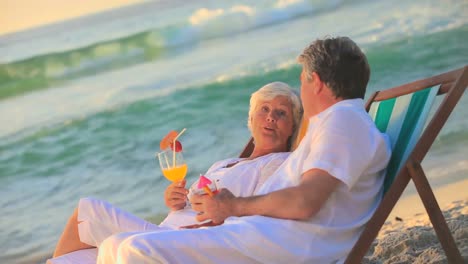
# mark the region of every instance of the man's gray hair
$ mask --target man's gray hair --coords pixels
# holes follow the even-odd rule
[[[318,39],[309,45],[298,58],[298,62],[303,66],[308,81],[312,80],[312,73],[316,72],[320,78],[333,92],[335,97],[345,99],[364,98],[368,81],[370,76],[370,68],[366,57],[357,44],[347,37],[338,37],[332,38],[328,37],[323,39]]]

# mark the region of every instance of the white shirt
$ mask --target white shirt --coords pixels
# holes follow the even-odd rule
[[[364,109],[364,102],[360,99],[340,101],[309,120],[309,126],[306,134],[298,147],[275,173],[265,183],[256,194],[264,194],[287,187],[299,185],[302,174],[312,169],[322,169],[342,182],[322,207],[318,213],[307,221],[274,221],[276,225],[282,225],[295,235],[294,240],[303,241],[306,261],[313,263],[329,263],[344,258],[356,241],[364,225],[370,218],[381,200],[383,180],[383,170],[387,166],[391,153],[389,139],[376,128],[374,123]]]

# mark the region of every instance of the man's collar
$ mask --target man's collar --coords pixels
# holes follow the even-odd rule
[[[325,115],[334,109],[340,107],[344,107],[349,108],[347,107],[356,108],[360,108],[364,109],[365,105],[364,104],[364,100],[360,98],[356,98],[354,99],[348,99],[342,100],[332,105],[321,112],[309,118],[309,122],[324,115]]]

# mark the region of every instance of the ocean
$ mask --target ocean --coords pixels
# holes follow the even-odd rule
[[[374,91],[387,88],[461,67],[468,63],[468,1],[459,0],[371,1],[307,0],[251,1],[166,1],[147,2],[21,32],[0,36],[0,212],[0,263],[43,263],[51,254],[66,222],[80,198],[90,196],[106,200],[143,218],[156,219],[167,212],[163,202],[163,191],[169,183],[162,175],[155,154],[159,148],[159,141],[168,131],[188,128],[181,139],[188,167],[187,179],[190,184],[215,161],[238,155],[250,136],[246,123],[250,94],[268,82],[283,81],[298,89],[300,68],[295,59],[309,43],[324,36],[349,36],[361,46],[368,57],[372,72],[366,98]],[[423,164],[431,183],[440,186],[468,178],[468,96],[464,95],[436,141]]]

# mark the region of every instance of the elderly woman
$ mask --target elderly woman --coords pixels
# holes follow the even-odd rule
[[[227,188],[237,196],[250,196],[279,166],[288,156],[292,140],[300,121],[302,109],[299,97],[287,84],[280,82],[274,82],[264,86],[252,94],[250,101],[250,107],[248,121],[248,126],[254,140],[254,148],[249,158],[232,158],[216,162],[210,167],[204,176],[216,182],[218,188]],[[101,251],[116,250],[119,242],[133,233],[144,232],[151,232],[176,229],[184,226],[198,224],[195,218],[196,213],[187,202],[187,195],[191,195],[185,187],[185,180],[168,186],[164,194],[165,204],[172,210],[159,226],[141,219],[106,202],[90,198],[84,198],[80,200],[78,206],[68,222],[54,252],[54,259],[50,259],[48,263],[71,263],[77,257],[67,253],[82,249],[99,247],[99,258],[105,258],[106,254]]]

